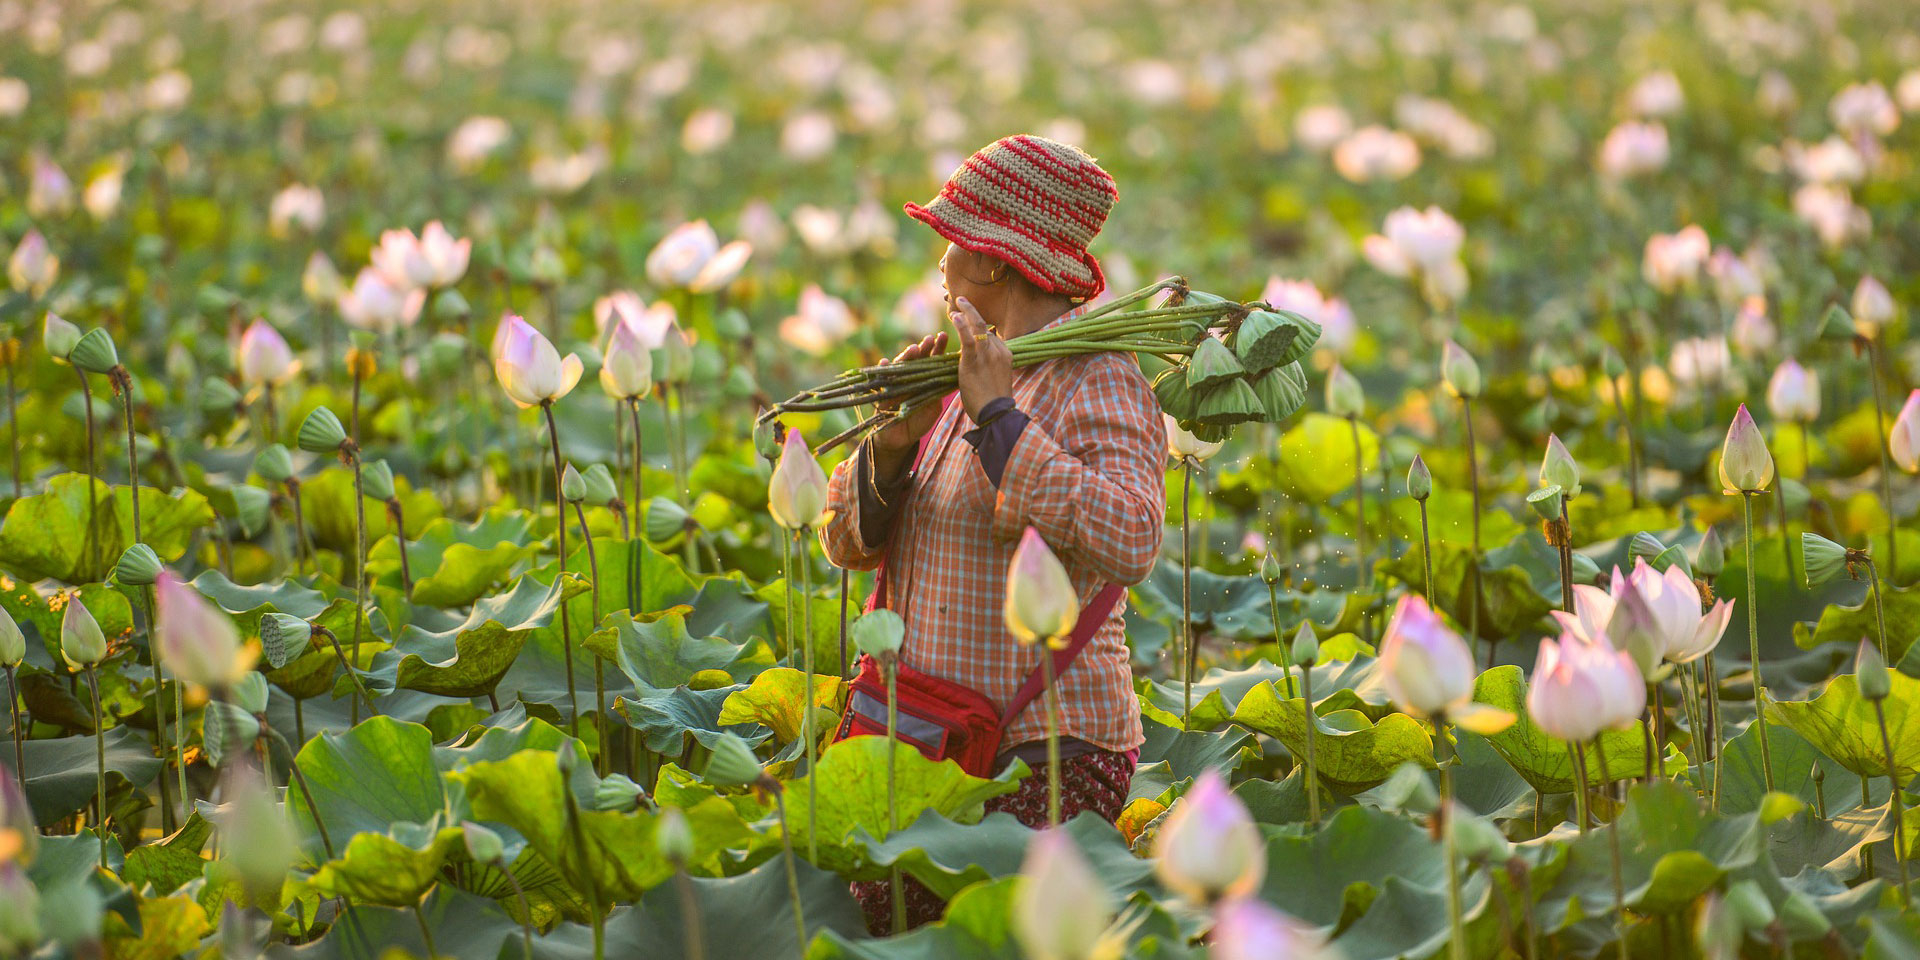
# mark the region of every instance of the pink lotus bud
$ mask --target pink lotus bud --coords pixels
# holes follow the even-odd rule
[[[568,394],[577,384],[583,372],[583,365],[578,356],[570,353],[563,359],[549,340],[517,315],[509,315],[504,322],[503,340],[497,338],[498,350],[494,364],[497,379],[511,400],[523,408],[557,400]]]
[[[1526,701],[1529,716],[1549,735],[1567,742],[1586,742],[1604,730],[1624,727],[1637,721],[1647,702],[1643,678],[1627,653],[1615,650],[1603,635],[1586,641],[1568,632],[1558,640],[1542,639]]]
[[[737,278],[752,254],[753,247],[744,240],[735,240],[721,247],[701,268],[687,286],[690,291],[696,293],[714,292],[726,288]]]
[[[28,214],[37,219],[64,217],[73,211],[76,191],[71,180],[61,167],[43,152],[34,151],[31,163],[31,171],[26,206]]]
[[[1424,271],[1433,270],[1458,259],[1464,239],[1464,230],[1457,221],[1437,206],[1429,206],[1423,212],[1404,206],[1388,214],[1383,224],[1382,233],[1413,263]]]
[[[1388,238],[1382,235],[1374,234],[1364,238],[1362,244],[1362,252],[1367,261],[1378,270],[1390,276],[1405,277],[1412,275],[1415,265],[1409,256]]]
[[[243,643],[231,618],[214,606],[189,585],[167,571],[162,571],[155,581],[156,612],[155,633],[164,666],[183,681],[211,688],[225,688],[238,681],[253,669],[259,650],[257,645]]]
[[[1629,91],[1627,99],[1629,112],[1641,117],[1664,117],[1679,113],[1686,103],[1678,78],[1672,72],[1662,70],[1642,76]]]
[[[1920,388],[1912,391],[1892,425],[1888,444],[1890,456],[1903,471],[1910,473],[1920,472]]]
[[[1473,357],[1453,340],[1449,338],[1444,345],[1441,366],[1443,381],[1448,391],[1457,398],[1473,399],[1479,396],[1483,386],[1481,373]]]
[[[657,286],[667,289],[687,288],[700,273],[702,269],[718,252],[719,242],[713,229],[704,219],[677,226],[650,251],[645,263],[646,274]]]
[[[60,260],[51,251],[43,235],[36,229],[30,229],[15,247],[8,261],[8,278],[13,289],[35,298],[45,296],[59,276]]]
[[[383,230],[378,244],[368,254],[374,268],[380,271],[390,285],[399,290],[411,290],[430,286],[434,277],[433,267],[426,255],[418,238],[408,229]]]
[[[652,386],[652,355],[635,324],[624,315],[617,315],[602,362],[600,378],[603,387],[609,395],[617,399],[625,399],[647,395]]]
[[[1101,945],[1116,909],[1114,897],[1086,861],[1066,830],[1057,827],[1040,833],[1030,841],[1020,872],[1021,877],[1011,909],[1014,932],[1027,955],[1038,960],[1088,960]]]
[[[1767,405],[1772,416],[1780,420],[1810,423],[1818,419],[1822,407],[1817,373],[1788,358],[1778,366],[1770,379],[1767,392]]]
[[[250,385],[278,384],[288,380],[298,369],[298,365],[288,344],[278,331],[263,319],[255,319],[242,335],[238,348],[238,366],[243,381]]]
[[[1852,83],[1840,90],[1829,103],[1829,116],[1836,128],[1848,135],[1878,137],[1891,133],[1898,127],[1900,116],[1899,110],[1883,84],[1876,80],[1865,83]]]
[[[1312,928],[1292,918],[1253,896],[1227,900],[1216,907],[1212,930],[1208,936],[1210,960],[1331,960],[1340,954],[1328,950],[1324,941]]]
[[[769,486],[769,509],[776,523],[787,529],[816,528],[823,520],[826,512],[827,482],[825,474],[797,429],[789,429]]]
[[[1739,408],[1724,442],[1719,472],[1725,493],[1732,494],[1750,491],[1763,491],[1771,484],[1774,474],[1773,460],[1766,446],[1765,439],[1743,403]]]
[[[1745,259],[1727,247],[1719,247],[1711,254],[1706,265],[1706,272],[1714,281],[1716,296],[1723,305],[1733,306],[1753,297],[1764,297],[1764,284],[1757,270]]]
[[[1613,128],[1602,143],[1598,159],[1598,168],[1608,178],[1620,180],[1658,172],[1667,165],[1670,153],[1667,131],[1661,124],[1628,121]]]
[[[1889,290],[1873,276],[1863,276],[1857,284],[1851,298],[1851,311],[1857,327],[1864,336],[1872,337],[1879,329],[1892,321],[1896,315],[1896,307]]]
[[[1295,116],[1293,126],[1295,138],[1304,149],[1314,154],[1325,154],[1352,131],[1352,120],[1347,111],[1336,105],[1315,105],[1303,109]]]
[[[300,184],[292,184],[277,192],[269,204],[269,232],[276,237],[285,237],[295,228],[310,234],[318,230],[325,221],[325,202],[323,193],[316,187]]]
[[[404,290],[379,269],[370,266],[359,271],[351,288],[340,295],[338,307],[342,319],[351,326],[388,333],[413,325],[425,305],[426,291],[422,289]]]
[[[1010,563],[1004,610],[1006,625],[1021,643],[1031,644],[1044,640],[1053,646],[1061,643],[1074,627],[1080,612],[1079,598],[1066,570],[1036,530],[1029,526],[1024,532]]]
[[[1665,294],[1672,294],[1695,284],[1710,254],[1711,244],[1704,230],[1697,225],[1690,225],[1673,234],[1656,234],[1648,238],[1643,255],[1642,271],[1644,279],[1657,290]]]
[[[1202,772],[1188,792],[1174,806],[1155,838],[1156,871],[1163,884],[1195,904],[1211,904],[1220,899],[1251,895],[1259,886],[1266,870],[1265,845],[1258,828],[1243,803],[1233,795],[1221,773],[1211,768]]]
[[[446,146],[446,156],[451,165],[459,172],[473,172],[512,137],[512,128],[504,119],[494,116],[474,116],[466,119],[449,135]]]
[[[425,264],[425,282],[419,285],[442,288],[451,286],[463,278],[468,268],[472,243],[471,239],[455,239],[439,220],[428,223],[421,233],[417,246],[419,255]]]
[[[1392,700],[1414,716],[1425,717],[1462,708],[1470,704],[1476,675],[1470,651],[1461,637],[1446,627],[1422,598],[1414,595],[1401,596],[1387,627],[1376,665]]]
[[[1342,177],[1352,182],[1397,181],[1411,174],[1420,165],[1420,150],[1412,136],[1377,125],[1369,125],[1356,131],[1339,142],[1333,152],[1334,166]]]
[[[802,290],[796,314],[785,318],[780,325],[779,334],[784,342],[812,356],[821,356],[846,339],[856,328],[856,319],[850,307],[842,299],[826,294],[817,284],[811,284]]]
[[[309,301],[316,304],[336,304],[342,294],[342,278],[331,260],[324,252],[316,250],[310,255],[302,276],[302,291]]]

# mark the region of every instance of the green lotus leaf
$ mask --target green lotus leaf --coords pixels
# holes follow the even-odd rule
[[[405,547],[414,583],[410,600],[418,607],[455,607],[469,605],[506,581],[514,567],[538,554],[540,544],[531,534],[531,521],[526,514],[513,511],[494,511],[470,524],[458,524],[446,518],[435,518]],[[373,544],[369,552],[369,569],[384,571],[398,568],[398,541],[388,536]]]
[[[127,853],[122,879],[135,888],[151,885],[158,894],[168,894],[201,875],[206,865],[202,852],[213,833],[213,825],[195,810],[175,833],[157,841],[139,846]]]
[[[560,605],[563,591],[577,592],[587,588],[576,581],[548,586],[527,575],[515,583],[512,591],[477,602],[463,619],[432,608],[416,609],[416,621],[401,628],[392,648],[378,653],[371,664],[369,682],[376,692],[386,692],[387,685],[448,697],[467,698],[489,694],[509,669],[533,630],[550,622]],[[384,620],[384,612],[375,612],[376,621]]]
[[[1141,746],[1134,777],[1129,789],[1129,799],[1158,797],[1176,785],[1187,782],[1207,769],[1217,769],[1228,774],[1239,766],[1243,755],[1258,756],[1258,750],[1245,746],[1252,736],[1242,728],[1230,727],[1214,732],[1183,731],[1174,726],[1148,720],[1142,723],[1146,740]]]
[[[1332,928],[1364,913],[1388,877],[1393,876],[1426,889],[1444,891],[1446,883],[1445,862],[1438,847],[1421,826],[1399,816],[1368,807],[1348,805],[1329,815],[1318,834],[1272,837],[1267,843],[1267,869],[1260,896],[1303,922]]]
[[[792,639],[807,628],[807,606],[811,608],[811,624],[815,673],[837,673],[841,655],[840,608],[837,597],[815,596],[803,607],[798,589],[790,589],[786,580],[776,580],[755,591],[755,598],[767,604],[766,634],[783,656],[784,662],[797,668],[801,665],[801,652]],[[851,662],[859,654],[850,644],[846,655]],[[789,630],[785,605],[791,602],[791,635]]]
[[[995,812],[972,824],[958,823],[929,809],[905,828],[881,840],[860,829],[853,834],[858,845],[863,847],[867,864],[860,876],[879,879],[895,864],[945,900],[975,883],[1017,875],[1035,832],[1007,812]],[[1135,855],[1115,827],[1094,814],[1084,813],[1067,821],[1062,827],[1109,890],[1122,899],[1137,890],[1157,890],[1152,861]]]
[[[685,613],[671,612],[649,621],[617,617],[615,634],[599,636],[587,642],[593,652],[612,661],[640,691],[666,691],[688,683],[698,671],[712,669],[725,671],[737,681],[746,681],[771,664],[764,648],[734,643],[719,637],[694,637],[689,632]]]
[[[1887,760],[1873,703],[1859,694],[1853,674],[1836,676],[1819,696],[1809,701],[1769,701],[1769,718],[1794,730],[1827,756],[1855,774],[1868,777],[1886,776]],[[1898,782],[1907,783],[1920,771],[1920,680],[1898,672],[1889,672],[1893,691],[1882,703],[1892,747]]]
[[[21,744],[28,775],[23,786],[38,823],[45,828],[89,804],[97,792],[95,740],[91,735],[28,740]],[[103,736],[108,780],[109,795],[122,780],[141,789],[151,782],[162,767],[145,734],[124,726],[110,727]],[[10,738],[0,741],[0,762],[9,772],[14,770],[14,746]]]
[[[337,858],[324,863],[309,881],[323,895],[352,897],[355,902],[409,908],[440,880],[440,869],[450,855],[464,848],[463,831],[459,825],[439,827],[409,823],[395,824],[390,833],[357,832],[349,839]]]
[[[93,507],[90,531],[89,480],[85,475],[69,473],[48,479],[43,493],[14,500],[0,524],[0,568],[28,581],[51,578],[70,583],[102,582],[109,576],[122,553],[134,542],[131,532],[132,489],[92,480]],[[186,551],[195,532],[212,522],[213,512],[203,495],[187,489],[171,494],[153,487],[139,487],[142,540],[167,563],[179,559]]]
[[[724,702],[718,718],[721,724],[758,724],[770,728],[779,743],[790,743],[801,737],[803,722],[802,707],[804,682],[802,671],[776,666],[761,673],[745,688],[734,691]],[[812,678],[811,706],[840,713],[846,694],[847,683],[838,676],[816,675]],[[816,737],[827,733],[816,726]]]
[[[756,745],[772,734],[756,724],[723,725],[720,720],[723,704],[731,695],[744,688],[734,685],[709,690],[694,690],[683,686],[634,698],[620,697],[614,707],[615,713],[643,735],[646,748],[665,755],[676,755],[684,751],[687,735],[691,734],[705,746],[723,732],[730,732]]]
[[[293,581],[254,585],[237,585],[217,571],[207,570],[191,581],[196,590],[233,618],[243,635],[258,636],[261,618],[267,613],[281,613],[316,622],[338,636],[344,651],[354,631],[355,607],[350,595],[330,598],[325,593]],[[267,671],[267,679],[296,699],[311,699],[331,689],[339,661],[329,644],[316,644],[280,668]],[[363,657],[370,657],[379,644],[363,644]],[[363,637],[373,638],[370,625],[362,620]]]
[[[1514,713],[1516,723],[1486,739],[1535,790],[1543,794],[1570,793],[1575,789],[1573,753],[1567,744],[1548,735],[1530,720],[1525,706],[1526,682],[1520,667],[1505,664],[1481,674],[1475,685],[1474,701]],[[1607,758],[1606,775],[1612,781],[1644,776],[1646,762],[1644,734],[1637,728],[1604,732],[1600,737]],[[1661,767],[1669,775],[1677,774],[1686,767],[1685,757],[1670,749]],[[1600,783],[1602,773],[1596,750],[1587,750],[1587,769],[1593,783]]]
[[[1388,714],[1376,723],[1357,710],[1337,709],[1316,718],[1313,731],[1316,769],[1323,781],[1349,792],[1361,790],[1383,781],[1405,761],[1430,767],[1434,765],[1432,736],[1427,727],[1405,714]],[[1308,728],[1302,699],[1284,699],[1270,680],[1249,690],[1236,709],[1232,720],[1252,730],[1278,739],[1294,756],[1304,756]]]
[[[1879,627],[1871,597],[1866,597],[1860,605],[1852,606],[1835,603],[1825,607],[1811,631],[1795,630],[1795,643],[1806,650],[1831,642],[1843,643],[1851,647],[1868,637],[1878,643]],[[1920,634],[1920,586],[1901,587],[1883,586],[1881,596],[1886,621],[1887,663],[1900,664]]]
[[[120,914],[109,914],[103,934],[109,956],[131,958],[155,958],[189,956],[215,928],[202,907],[191,898],[184,896],[138,897],[137,928],[126,923]]]

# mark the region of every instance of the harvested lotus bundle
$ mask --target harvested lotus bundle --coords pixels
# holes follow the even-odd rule
[[[1008,342],[1016,368],[1071,356],[1112,350],[1154,356],[1170,364],[1152,383],[1162,408],[1192,434],[1210,442],[1224,439],[1231,427],[1244,422],[1277,422],[1296,412],[1306,399],[1306,379],[1299,363],[1319,340],[1320,326],[1295,312],[1273,309],[1263,301],[1239,302],[1191,289],[1183,278],[1173,277],[1118,298],[1076,318]],[[865,436],[958,388],[958,353],[949,353],[913,360],[860,367],[772,406],[758,418],[763,425],[788,412],[820,412],[895,403],[820,444],[817,453]],[[1157,306],[1137,309],[1160,293],[1169,294]]]

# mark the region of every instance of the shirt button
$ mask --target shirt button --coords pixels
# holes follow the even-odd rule
[[[939,613],[943,614],[947,612],[947,606],[944,604],[937,605],[937,609]]]

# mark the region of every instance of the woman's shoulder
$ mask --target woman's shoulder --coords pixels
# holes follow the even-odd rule
[[[1128,407],[1152,408],[1157,413],[1158,401],[1138,361],[1133,354],[1119,351],[1104,351],[1063,358],[1055,362],[1054,378],[1066,389],[1066,397],[1075,403],[1117,404]]]

